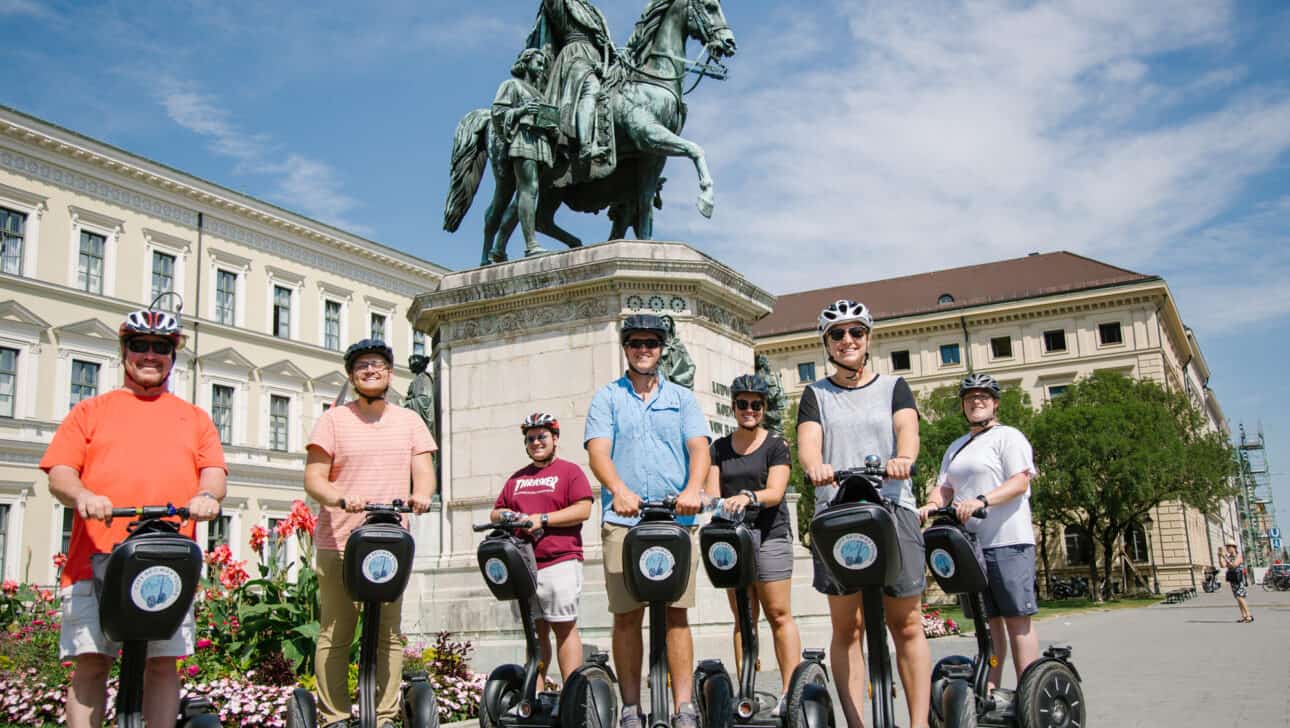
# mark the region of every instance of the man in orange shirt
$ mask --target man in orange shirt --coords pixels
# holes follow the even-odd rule
[[[114,506],[186,504],[194,520],[210,520],[217,516],[225,493],[227,470],[217,431],[208,413],[169,393],[167,383],[178,351],[186,341],[176,316],[164,311],[144,310],[130,313],[118,330],[125,374],[124,387],[78,403],[59,426],[39,465],[48,475],[51,494],[67,507],[75,509],[68,559],[62,575],[61,658],[74,658],[76,665],[66,703],[67,724],[72,728],[100,726],[105,712],[107,676],[121,645],[107,639],[100,628],[98,600],[93,590],[91,555],[108,552],[127,536],[127,519],[105,522]],[[183,625],[169,640],[149,644],[145,673],[144,716],[148,725],[173,725],[178,712],[179,694],[176,660],[193,650],[194,629],[191,610]],[[195,528],[191,520],[180,531],[192,539]]]
[[[320,623],[315,659],[321,725],[346,726],[352,710],[348,686],[349,654],[360,612],[343,585],[344,547],[351,531],[364,523],[363,507],[368,503],[388,503],[397,498],[407,501],[415,513],[427,512],[436,486],[432,456],[437,447],[423,419],[412,410],[390,405],[385,399],[393,369],[394,353],[382,340],[364,339],[348,347],[343,361],[356,397],[343,405],[331,408],[321,416],[308,443],[304,482],[306,493],[322,505],[315,533]],[[399,687],[402,674],[401,599],[381,605],[377,655],[377,717],[382,727],[392,726],[399,714]]]

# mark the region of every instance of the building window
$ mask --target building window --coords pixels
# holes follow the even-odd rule
[[[806,362],[797,364],[798,380],[801,383],[810,383],[815,381],[816,377],[815,362]]]
[[[7,550],[9,533],[8,527],[10,506],[7,504],[0,504],[0,575],[5,574],[5,554]]]
[[[235,326],[237,274],[228,270],[218,269],[216,273],[216,291],[215,312],[217,321],[222,324]]]
[[[1007,336],[1002,337],[994,337],[990,339],[991,353],[992,357],[996,359],[1012,358],[1012,348],[1011,337]]]
[[[426,353],[426,349],[425,334],[420,331],[414,331],[413,335],[412,354],[424,356]]]
[[[1108,322],[1099,324],[1098,331],[1100,344],[1104,346],[1109,345],[1123,344],[1122,330],[1119,322]]]
[[[1051,385],[1047,387],[1048,396],[1050,400],[1057,398],[1064,394],[1069,385]]]
[[[953,303],[955,300],[953,296],[948,293],[943,293],[938,298],[938,305],[945,305]]]
[[[901,350],[891,352],[891,362],[893,371],[905,371],[910,370],[911,366],[910,352],[907,350]]]
[[[222,444],[232,444],[232,426],[234,390],[231,386],[212,384],[211,415]]]
[[[941,366],[950,366],[960,364],[960,345],[956,343],[954,344],[947,344],[939,346],[940,352]]]
[[[370,324],[370,338],[386,342],[386,316],[382,314],[372,313]]]
[[[267,540],[268,550],[268,563],[280,573],[288,567],[289,563],[288,540],[279,538],[276,532],[281,523],[287,519],[281,518],[268,518],[268,536]]]
[[[5,273],[21,275],[26,218],[25,214],[0,207],[0,269]]]
[[[1147,539],[1145,531],[1140,524],[1131,524],[1125,532],[1124,541],[1125,549],[1130,559],[1136,563],[1147,562],[1150,558]]]
[[[160,295],[174,290],[175,256],[157,251],[153,251],[152,258],[152,276],[151,295],[153,301]],[[168,310],[173,310],[175,296],[168,296],[157,305]]]
[[[289,431],[289,415],[290,397],[271,395],[270,408],[270,449],[280,451],[287,451],[289,447],[288,435]]]
[[[206,553],[208,554],[221,544],[229,544],[231,527],[232,517],[228,515],[221,515],[207,523]]]
[[[14,417],[15,409],[18,350],[10,348],[0,347],[0,417]]]
[[[74,406],[79,402],[97,395],[100,364],[96,363],[83,361],[74,359],[72,362],[70,396],[70,406]]]
[[[60,552],[65,554],[69,552],[75,514],[75,508],[63,508],[62,524],[60,538]]]
[[[80,242],[77,280],[79,289],[92,293],[103,294],[103,275],[106,240],[104,236],[82,230],[80,234]]]
[[[1043,333],[1044,352],[1063,352],[1067,350],[1066,339],[1066,335],[1064,330],[1050,330]]]
[[[273,307],[273,335],[282,338],[290,338],[291,333],[290,328],[292,297],[292,289],[281,286],[274,286]]]
[[[325,309],[324,324],[324,348],[339,352],[341,345],[341,312],[342,308],[340,303],[332,300],[325,300],[324,305]]]
[[[1068,566],[1087,566],[1092,561],[1093,553],[1092,543],[1087,533],[1081,526],[1070,525],[1065,527],[1064,537],[1066,552],[1066,562]]]

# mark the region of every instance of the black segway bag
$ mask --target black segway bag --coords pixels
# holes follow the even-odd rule
[[[369,515],[364,525],[351,532],[345,546],[343,578],[346,589],[355,602],[393,602],[400,598],[411,575],[415,548],[413,537],[402,525],[401,519],[397,513],[376,512]]]
[[[960,527],[948,525],[933,525],[924,532],[926,563],[938,584],[946,594],[959,594],[980,592],[986,590],[987,582],[983,555],[974,538]]]
[[[478,565],[488,587],[497,600],[510,600],[529,599],[536,591],[536,563],[531,544],[508,534],[491,535],[483,540],[477,550]]]
[[[901,569],[901,558],[895,521],[890,511],[882,505],[862,502],[831,506],[817,515],[811,522],[812,549],[841,586],[848,589],[890,585],[898,579]]]
[[[627,588],[637,601],[674,603],[684,594],[688,583],[691,558],[691,541],[688,529],[668,519],[667,521],[641,522],[631,528],[625,538],[623,553],[623,567]]]
[[[742,523],[736,523],[721,519],[715,519],[700,529],[699,536],[702,561],[712,586],[722,589],[745,589],[752,584],[756,576],[756,559],[759,546],[757,533]]]
[[[174,524],[162,521],[145,521],[124,541],[114,547],[103,566],[101,584],[96,580],[100,602],[100,621],[103,632],[111,639],[118,642],[167,640],[180,627],[191,606],[201,574],[202,560],[201,550],[193,540],[179,534]]]

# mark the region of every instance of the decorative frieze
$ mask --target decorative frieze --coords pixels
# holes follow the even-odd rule
[[[492,314],[450,322],[445,325],[448,340],[455,343],[499,335],[520,335],[554,325],[593,320],[609,316],[613,311],[605,297],[579,299],[545,306],[522,308],[497,314]]]

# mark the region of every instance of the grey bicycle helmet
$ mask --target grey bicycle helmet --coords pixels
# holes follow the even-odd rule
[[[769,398],[769,387],[765,379],[759,375],[754,374],[750,375],[747,374],[738,376],[734,379],[730,386],[730,393],[732,398],[742,393],[757,394],[765,398]]]
[[[560,426],[557,418],[550,414],[542,412],[534,412],[525,417],[521,424],[521,429],[523,433],[527,433],[529,429],[541,427],[550,430],[552,434],[558,436],[560,433]]]
[[[842,323],[858,323],[871,330],[873,326],[873,321],[871,313],[863,303],[858,302],[847,299],[839,299],[822,310],[818,317],[817,328],[819,334],[824,335],[832,326]]]
[[[362,354],[376,353],[386,360],[391,369],[394,365],[394,354],[392,350],[383,340],[367,338],[352,344],[346,351],[344,357],[345,370],[347,374],[352,374],[354,363]]]
[[[977,373],[974,372],[967,375],[962,381],[958,391],[958,395],[960,399],[970,390],[983,390],[989,392],[994,399],[999,399],[1001,395],[1001,390],[1000,386],[995,378],[987,374]]]
[[[620,333],[620,343],[625,344],[632,333],[648,332],[657,335],[662,342],[666,343],[668,339],[668,330],[665,323],[659,316],[651,314],[635,314],[627,316],[622,323]]]

